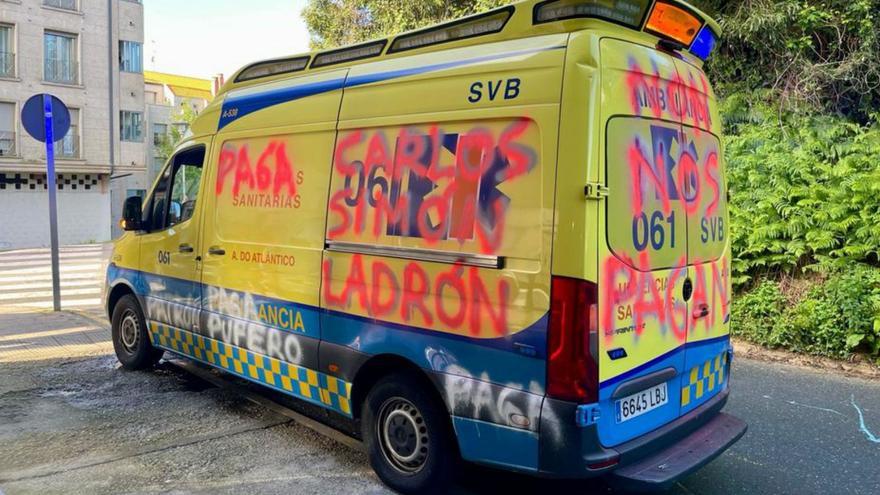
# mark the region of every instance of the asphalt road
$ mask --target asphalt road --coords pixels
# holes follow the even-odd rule
[[[150,373],[132,373],[119,370],[112,356],[68,361],[9,363],[0,365],[0,491],[10,495],[22,493],[253,493],[388,493],[371,471],[363,454],[326,438],[227,389],[218,388],[170,365]],[[674,488],[673,494],[880,494],[880,384],[781,365],[737,360],[733,369],[733,395],[727,411],[749,421],[750,432],[726,454]],[[462,494],[503,493],[619,493],[601,482],[553,482],[480,468],[469,468],[457,492]]]

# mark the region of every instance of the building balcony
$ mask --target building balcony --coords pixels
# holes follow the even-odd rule
[[[0,77],[12,78],[15,77],[15,54],[10,52],[0,52]]]
[[[44,66],[44,79],[48,82],[63,84],[76,85],[79,83],[78,72],[78,65],[76,61],[64,59],[46,59]]]
[[[0,131],[0,158],[11,157],[17,157],[16,138],[16,133],[7,131]]]

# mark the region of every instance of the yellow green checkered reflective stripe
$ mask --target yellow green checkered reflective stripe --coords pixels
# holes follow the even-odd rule
[[[704,395],[712,392],[717,388],[721,388],[726,377],[726,371],[728,364],[728,353],[724,352],[712,359],[708,360],[701,365],[690,368],[688,375],[688,384],[681,389],[681,406],[687,406],[693,401],[701,399]]]
[[[351,383],[308,368],[302,367],[259,354],[193,333],[156,323],[150,321],[150,332],[153,345],[194,359],[214,366],[236,375],[262,384],[339,412],[347,416],[351,416]]]

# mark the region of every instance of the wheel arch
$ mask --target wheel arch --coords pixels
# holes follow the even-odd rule
[[[444,411],[451,419],[449,408],[442,391],[435,380],[431,378],[428,372],[410,360],[396,354],[379,354],[371,357],[359,367],[352,382],[351,403],[353,417],[357,420],[361,419],[363,403],[372,388],[384,377],[396,373],[407,373],[415,377],[426,385],[438,401],[443,405]]]
[[[124,281],[117,281],[108,292],[106,307],[108,319],[112,321],[114,308],[120,299],[126,295],[134,295],[140,304],[141,302],[139,298],[131,285]]]

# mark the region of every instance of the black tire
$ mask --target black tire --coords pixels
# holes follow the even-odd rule
[[[111,325],[112,340],[117,358],[125,369],[132,370],[141,370],[151,368],[157,364],[163,355],[164,351],[154,348],[151,343],[145,319],[137,298],[130,294],[120,298],[113,310]]]
[[[402,374],[393,374],[382,379],[371,389],[364,402],[361,426],[371,465],[381,480],[392,489],[404,494],[437,494],[446,493],[457,476],[460,463],[459,453],[446,409],[433,392],[430,384]]]

